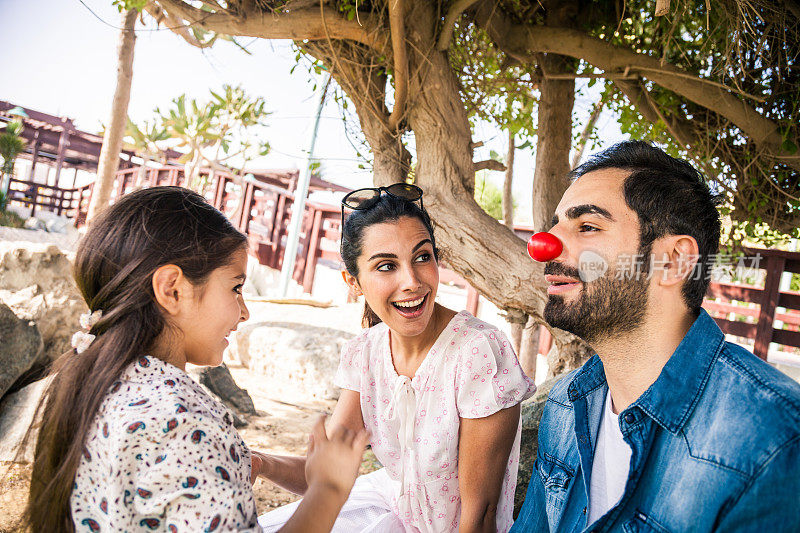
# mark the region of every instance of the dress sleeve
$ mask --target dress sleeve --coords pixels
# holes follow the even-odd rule
[[[461,346],[459,363],[456,378],[456,405],[461,418],[480,418],[489,416],[502,409],[514,406],[534,393],[535,385],[523,372],[509,341],[500,330],[491,329],[478,332]]]
[[[365,351],[367,343],[368,329],[353,339],[347,342],[343,347],[341,351],[339,367],[334,379],[334,384],[340,388],[361,392],[361,379],[362,369],[366,356]]]
[[[201,413],[187,412],[162,420],[151,420],[137,458],[140,465],[136,481],[136,493],[130,496],[136,514],[143,517],[138,525],[144,530],[153,529],[168,531],[222,531],[259,532],[254,494],[250,482],[250,452],[241,442],[232,427],[223,425],[212,416]]]

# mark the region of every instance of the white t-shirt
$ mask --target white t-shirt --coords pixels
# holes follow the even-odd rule
[[[613,413],[610,392],[606,396],[603,416],[600,424],[592,469],[589,496],[589,510],[587,526],[594,523],[619,502],[623,494],[628,475],[632,451],[629,445],[624,441],[619,422],[619,416]]]

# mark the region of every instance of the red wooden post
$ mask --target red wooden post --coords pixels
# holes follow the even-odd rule
[[[66,119],[62,119],[65,123],[59,138],[59,142],[57,150],[57,157],[55,165],[55,176],[54,185],[59,186],[60,175],[64,161],[66,148],[69,144],[69,139],[70,133],[67,125],[66,124]]]
[[[479,300],[479,294],[475,288],[468,284],[467,287],[467,302],[466,306],[468,312],[474,316],[477,316]]]
[[[244,195],[241,212],[240,211],[238,225],[242,233],[247,233],[251,216],[254,199],[254,185],[248,181],[245,186]]]
[[[61,215],[64,198],[64,189],[58,188],[56,189],[57,193],[57,198],[56,213],[59,217]]]
[[[286,211],[286,201],[287,197],[282,193],[279,198],[275,213],[275,219],[271,241],[271,264],[269,266],[273,268],[277,268],[282,258],[282,244],[281,242],[283,230],[283,223]]]
[[[174,186],[178,185],[178,169],[170,169],[169,174],[169,185]]]
[[[312,230],[308,241],[304,275],[303,276],[303,291],[308,294],[312,293],[320,241],[320,232],[322,225],[322,216],[323,212],[320,210],[315,210],[314,214]]]
[[[779,289],[780,279],[784,269],[786,260],[785,257],[774,255],[767,256],[766,277],[765,285],[760,303],[760,310],[759,317],[756,329],[756,335],[754,345],[754,354],[760,358],[766,361],[770,343],[773,335],[773,326],[775,313],[779,297]]]
[[[31,190],[31,208],[30,217],[33,217],[36,209],[37,198],[38,194],[38,185],[33,182]]]
[[[213,203],[214,207],[223,212],[223,206],[227,181],[227,176],[219,175],[217,178],[215,193]]]
[[[31,166],[28,178],[28,181],[34,182],[36,164],[37,164],[39,153],[40,144],[39,139],[40,131],[38,128],[35,132],[33,140],[33,149],[31,161]]]
[[[116,173],[117,186],[116,199],[119,199],[124,193],[126,177],[127,177],[127,170],[123,170]]]

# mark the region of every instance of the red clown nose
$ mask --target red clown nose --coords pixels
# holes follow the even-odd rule
[[[530,257],[536,261],[541,262],[547,262],[552,260],[559,256],[563,249],[563,243],[554,235],[547,232],[540,232],[533,235],[529,240],[527,244],[527,250]]]

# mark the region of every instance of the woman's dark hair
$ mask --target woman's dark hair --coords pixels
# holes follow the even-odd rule
[[[382,194],[374,203],[365,209],[353,211],[344,221],[341,239],[341,255],[347,272],[357,278],[359,273],[357,261],[362,253],[363,239],[365,230],[375,224],[398,221],[401,217],[409,217],[418,219],[428,231],[433,246],[434,256],[438,262],[438,251],[435,240],[433,224],[426,210],[414,202],[386,194]],[[381,322],[380,318],[374,312],[365,301],[365,306],[362,321],[362,327],[369,328]]]
[[[689,235],[697,241],[699,252],[697,271],[692,273],[682,286],[683,299],[689,309],[698,314],[709,284],[709,262],[718,251],[720,236],[720,220],[717,208],[721,198],[711,193],[701,173],[685,160],[673,158],[660,149],[642,141],[626,141],[617,144],[595,155],[570,173],[571,177],[577,178],[595,170],[614,168],[630,171],[630,175],[624,180],[623,193],[627,206],[637,214],[640,226],[639,254],[649,256],[654,240],[667,235]]]
[[[153,295],[152,276],[156,269],[167,264],[177,265],[193,284],[202,286],[214,270],[230,264],[233,254],[246,246],[247,238],[232,226],[228,219],[197,193],[178,187],[153,187],[125,195],[93,222],[78,247],[73,272],[78,288],[91,311],[102,310],[102,317],[89,332],[97,337],[88,348],[80,354],[72,351],[59,358],[53,371],[54,376],[40,404],[43,415],[35,451],[29,499],[25,517],[26,525],[33,531],[74,531],[70,509],[70,498],[85,439],[104,397],[125,368],[138,357],[148,353],[167,324]]]

